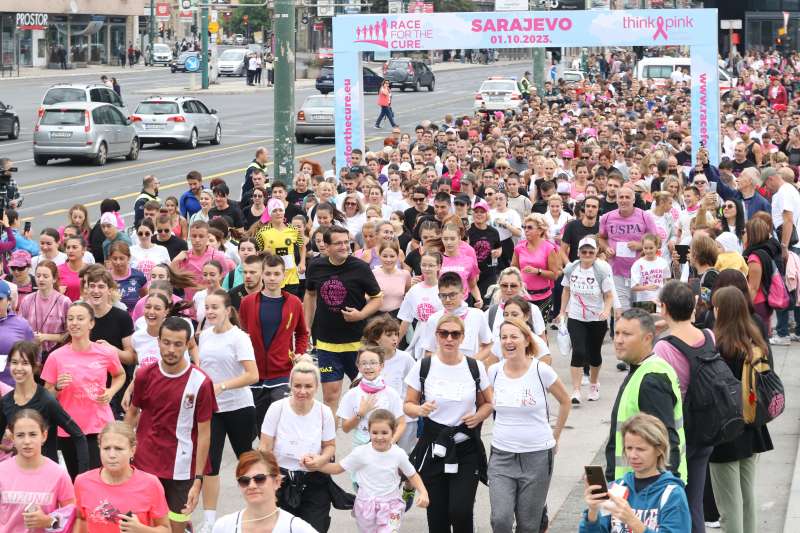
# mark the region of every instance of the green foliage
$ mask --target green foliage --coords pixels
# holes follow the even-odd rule
[[[264,29],[269,30],[271,27],[271,20],[266,6],[261,6],[257,7],[240,7],[231,9],[232,15],[229,23],[226,24],[226,33],[231,34],[241,33],[242,34],[247,34],[248,26],[250,33]],[[263,0],[240,0],[239,5],[250,4],[258,4],[263,3]],[[246,15],[248,18],[248,24],[246,27],[242,18]]]

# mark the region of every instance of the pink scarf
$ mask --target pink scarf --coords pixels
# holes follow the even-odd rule
[[[369,380],[363,377],[363,375],[359,383],[361,390],[368,394],[372,394],[377,393],[385,389],[386,385],[383,377],[379,375],[375,380]]]

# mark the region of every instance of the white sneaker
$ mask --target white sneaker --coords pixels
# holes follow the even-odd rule
[[[789,335],[792,342],[800,342],[800,335],[796,334]]]
[[[707,521],[705,523],[705,527],[713,529],[720,529],[721,525],[719,521],[715,521],[711,522]]]
[[[571,403],[574,405],[580,405],[581,403],[581,394],[579,390],[575,390],[572,394],[571,399]]]
[[[213,528],[213,524],[209,524],[208,522],[204,522],[202,526],[195,531],[195,533],[211,533]]]
[[[589,378],[590,377],[584,374],[582,377],[581,385],[584,386],[585,386],[590,384]]]
[[[791,340],[789,336],[783,336],[773,335],[769,340],[769,344],[777,346],[787,346],[791,345]]]
[[[588,401],[598,401],[600,397],[599,388],[599,384],[592,384],[588,396]]]

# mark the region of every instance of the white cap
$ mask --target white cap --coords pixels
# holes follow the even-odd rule
[[[399,171],[404,172],[408,172],[412,170],[412,166],[409,162],[405,161],[406,162],[402,162],[399,166]]]
[[[579,242],[578,249],[582,248],[585,246],[589,246],[596,250],[598,249],[598,247],[597,243],[593,237],[587,237],[589,236],[582,238]]]

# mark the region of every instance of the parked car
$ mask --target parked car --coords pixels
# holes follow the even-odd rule
[[[390,81],[391,87],[399,87],[403,92],[407,88],[412,88],[418,92],[422,87],[426,87],[429,91],[433,91],[435,86],[435,75],[428,65],[421,61],[408,58],[394,58],[384,63],[383,72],[384,78]]]
[[[0,102],[0,135],[7,135],[9,139],[16,139],[19,137],[20,127],[20,123],[18,115],[11,105],[8,105]]]
[[[189,57],[196,56],[199,60],[200,56],[200,52],[196,51],[185,51],[180,54],[177,59],[173,60],[170,64],[171,72],[174,73],[178,71],[187,72],[186,67],[186,61]]]
[[[151,55],[149,62],[150,65],[169,65],[173,58],[173,53],[171,48],[167,44],[159,43],[155,43],[152,48]]]
[[[308,139],[316,137],[335,137],[335,97],[332,93],[324,95],[311,95],[306,98],[296,116],[295,135],[297,142],[302,144]]]
[[[33,138],[33,151],[35,165],[46,165],[50,159],[91,159],[95,164],[103,166],[111,157],[125,157],[129,160],[135,160],[139,158],[140,144],[136,131],[131,122],[116,106],[107,103],[85,102],[66,102],[53,105],[46,105],[34,129]]]
[[[670,78],[674,70],[679,69],[683,69],[687,73],[691,74],[691,59],[687,57],[645,57],[638,62],[636,68],[636,78],[641,81],[652,79],[657,87],[663,87]],[[738,85],[738,79],[725,69],[718,67],[718,82],[720,97],[724,97],[729,92]]]
[[[191,97],[176,96],[174,97],[151,97],[140,102],[131,118],[133,125],[140,140],[141,144],[156,143],[166,144],[173,143],[183,144],[188,148],[196,148],[199,141],[207,141],[214,145],[220,144],[222,137],[222,129],[216,109],[210,109],[199,100]]]
[[[39,118],[41,117],[45,106],[58,104],[66,102],[89,102],[108,103],[113,105],[119,109],[126,118],[129,114],[128,110],[120,96],[111,88],[101,83],[93,84],[75,84],[64,83],[51,86],[45,93],[37,114]]]
[[[247,69],[244,59],[249,51],[245,48],[233,48],[223,51],[222,53],[218,58],[218,71],[220,76],[245,76]]]
[[[566,70],[562,73],[561,77],[565,82],[569,86],[573,86],[582,83],[585,79],[584,73],[580,71],[576,70]]]
[[[315,85],[317,90],[324,95],[332,92],[334,88],[334,74],[333,65],[322,67],[319,75],[316,79]],[[378,93],[384,78],[368,67],[362,67],[363,71],[363,93]]]
[[[241,45],[245,44],[245,38],[243,34],[235,34],[233,38],[233,43],[236,45]]]

